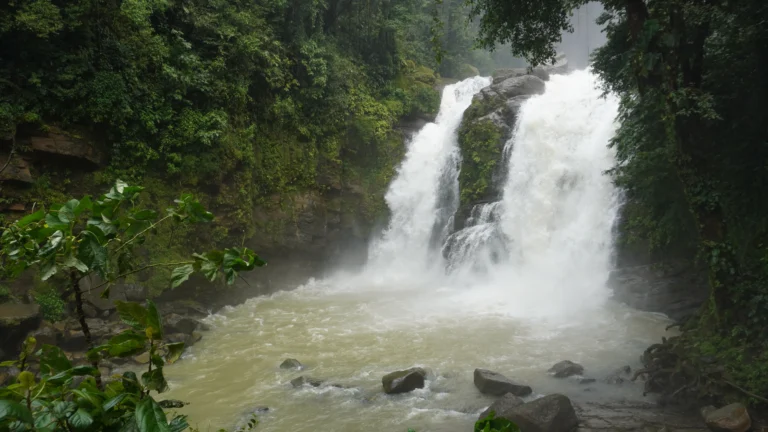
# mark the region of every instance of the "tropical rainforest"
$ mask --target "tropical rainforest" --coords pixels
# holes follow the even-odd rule
[[[27,136],[56,132],[92,144],[98,156],[86,174],[73,166],[45,163],[32,168],[35,183],[24,187],[7,178],[0,185],[3,210],[19,203],[55,204],[55,213],[7,217],[45,259],[30,257],[22,267],[37,265],[46,279],[66,268],[72,278],[95,271],[110,281],[108,268],[114,260],[114,277],[123,275],[109,229],[132,241],[151,228],[149,267],[157,255],[185,252],[211,242],[224,250],[200,254],[161,275],[177,285],[197,271],[232,282],[238,273],[264,264],[252,250],[222,247],[243,244],[254,235],[254,207],[273,204],[272,197],[299,191],[331,193],[351,184],[362,186],[360,210],[371,222],[386,213],[384,193],[404,152],[402,123],[433,118],[439,109],[439,84],[510,66],[518,56],[533,66],[554,60],[563,33],[570,30],[569,14],[587,0],[256,0],[3,0],[0,6],[0,168],[4,171],[15,156],[31,151]],[[647,243],[656,257],[681,256],[694,261],[707,273],[710,293],[699,313],[679,323],[681,333],[649,348],[643,356],[646,390],[674,397],[688,396],[712,400],[746,400],[755,405],[768,403],[768,177],[768,5],[763,0],[601,0],[607,43],[593,53],[593,69],[602,79],[605,90],[621,97],[620,127],[611,144],[618,154],[618,164],[609,173],[626,194],[622,241]],[[17,383],[18,403],[0,405],[19,428],[30,422],[31,394],[45,381],[52,402],[79,376],[93,374],[101,358],[150,352],[147,377],[128,375],[113,388],[91,381],[76,398],[101,397],[99,413],[59,401],[44,408],[49,424],[78,429],[161,417],[162,408],[145,395],[165,386],[161,367],[178,359],[180,347],[160,345],[162,326],[151,302],[146,307],[125,305],[119,316],[133,329],[129,336],[91,349],[92,369],[77,368],[51,348],[36,352],[48,373],[42,382],[27,374]],[[176,203],[179,222],[190,212],[205,220],[203,205],[211,207],[224,222],[195,236],[181,236],[194,228],[155,229],[156,213],[132,212],[113,221],[111,211],[135,199],[152,208],[172,200],[180,189],[194,192],[203,204],[184,194]],[[58,247],[81,237],[95,248],[72,257]],[[167,421],[163,415],[160,427],[148,421],[140,430],[181,430],[187,426],[183,419]],[[63,241],[47,230],[52,222],[71,230]],[[22,369],[34,350],[26,345],[15,364]],[[103,215],[102,222],[78,221],[82,211]],[[68,199],[109,189],[98,201]],[[17,256],[9,233],[7,257]],[[147,186],[132,190],[125,182]],[[118,405],[129,411],[109,412]]]
[[[657,254],[677,253],[697,260],[707,271],[711,296],[698,315],[681,322],[683,333],[649,349],[644,355],[648,390],[705,397],[726,392],[764,404],[768,388],[768,206],[766,187],[768,183],[768,112],[763,105],[768,93],[768,5],[761,1],[601,0],[605,12],[599,20],[606,27],[607,43],[593,54],[593,68],[604,81],[605,90],[621,96],[620,128],[612,143],[620,161],[611,173],[627,195],[623,235],[626,241],[646,240]],[[480,42],[489,49],[499,43],[510,43],[513,52],[536,64],[555,58],[555,44],[570,27],[568,19],[572,9],[588,2],[580,0],[558,0],[535,5],[527,1],[471,0],[472,15],[480,18]]]

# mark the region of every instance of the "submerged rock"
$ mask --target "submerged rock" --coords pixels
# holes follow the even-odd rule
[[[300,387],[304,385],[309,385],[313,387],[320,387],[324,382],[324,380],[314,378],[305,376],[301,376],[294,379],[290,381],[290,382],[293,387]]]
[[[494,412],[496,417],[506,418],[514,409],[526,403],[519,397],[511,393],[507,393],[492,404],[479,415],[478,420],[485,418],[492,412]]]
[[[602,380],[604,383],[611,384],[621,384],[630,379],[630,375],[632,370],[630,366],[627,365],[617,369],[610,374]]]
[[[710,412],[706,416],[706,423],[708,428],[714,432],[745,432],[751,428],[752,424],[751,419],[745,406],[739,403],[735,403]]]
[[[489,370],[481,369],[474,370],[474,384],[481,393],[496,396],[501,396],[507,393],[511,393],[517,396],[523,397],[531,394],[532,390],[530,386],[516,383],[503,375]]]
[[[568,360],[560,362],[556,364],[547,371],[552,374],[557,378],[564,378],[576,375],[580,375],[583,374],[584,370],[583,366]]]
[[[578,425],[579,421],[573,406],[570,401],[566,396],[558,394],[552,394],[544,397],[514,408],[510,410],[503,417],[518,425],[523,432],[572,432]]]
[[[280,369],[293,369],[300,370],[304,367],[303,366],[297,359],[289,358],[283,361],[280,365]]]
[[[178,400],[175,400],[171,399],[172,400],[163,400],[157,403],[163,408],[182,408],[189,403]]]
[[[382,383],[385,393],[390,394],[406,393],[424,387],[426,375],[427,374],[425,369],[416,367],[410,369],[392,372],[386,375],[382,378]]]

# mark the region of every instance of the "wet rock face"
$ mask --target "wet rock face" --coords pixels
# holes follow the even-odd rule
[[[608,284],[613,289],[615,299],[637,309],[647,311],[664,313],[674,320],[681,320],[699,309],[708,296],[708,282],[705,273],[689,264],[684,262],[669,262],[667,263],[637,266],[621,268],[611,272]]]
[[[529,432],[572,432],[578,425],[579,421],[571,401],[565,396],[558,394],[553,394],[516,407],[510,410],[504,417],[519,426],[522,431]]]
[[[533,392],[530,386],[525,385],[514,382],[500,373],[495,372],[483,369],[476,369],[474,372],[474,384],[481,393],[496,396],[501,396],[510,393],[517,396],[522,397],[530,395]]]
[[[304,376],[299,377],[294,379],[290,381],[291,385],[295,388],[307,385],[314,387],[320,387],[325,381],[320,379]]]
[[[423,388],[425,384],[425,379],[427,374],[425,370],[421,368],[411,368],[411,369],[392,372],[386,375],[382,379],[382,385],[385,393],[390,394],[406,393],[418,389]]]
[[[302,364],[296,359],[288,358],[283,361],[280,365],[280,369],[292,369],[299,370],[303,368]]]
[[[568,360],[566,360],[556,364],[551,368],[547,371],[557,378],[564,378],[576,375],[581,375],[584,371],[584,367],[581,365]]]
[[[485,418],[492,412],[494,412],[496,418],[507,418],[507,416],[511,415],[512,411],[525,403],[521,398],[511,393],[507,393],[496,401],[479,415],[478,420]]]
[[[752,422],[747,410],[743,404],[735,403],[710,412],[706,416],[706,423],[708,428],[713,432],[746,432],[751,428]]]

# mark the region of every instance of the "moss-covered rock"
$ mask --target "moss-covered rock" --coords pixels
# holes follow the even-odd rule
[[[501,191],[504,175],[503,162],[504,148],[512,137],[520,108],[525,101],[532,96],[544,92],[545,84],[541,77],[529,75],[525,69],[498,71],[493,84],[476,95],[470,107],[465,111],[463,120],[458,132],[458,141],[462,156],[462,164],[459,178],[460,194],[460,205],[456,224],[461,227],[466,216],[470,213],[472,206],[478,203],[496,200]]]

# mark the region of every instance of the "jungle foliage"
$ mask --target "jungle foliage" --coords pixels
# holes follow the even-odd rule
[[[699,316],[689,321],[682,336],[650,349],[645,355],[650,390],[707,397],[721,395],[725,388],[756,401],[767,402],[760,395],[768,394],[768,372],[764,366],[768,347],[768,201],[764,198],[768,176],[767,111],[763,105],[768,93],[768,25],[768,5],[761,1],[625,0],[601,0],[606,13],[598,21],[606,26],[608,42],[593,55],[594,69],[604,80],[605,89],[621,96],[620,128],[613,142],[620,163],[611,173],[628,194],[628,238],[649,240],[658,251],[689,243],[709,275],[711,295]],[[515,52],[537,63],[553,58],[560,31],[569,30],[568,15],[573,8],[585,4],[586,0],[557,0],[535,5],[523,0],[470,0],[473,15],[481,17],[480,38],[488,48],[498,42],[511,42]]]
[[[394,127],[401,118],[435,115],[439,104],[435,70],[448,77],[465,74],[471,62],[487,69],[493,61],[489,55],[472,49],[476,29],[466,21],[467,10],[460,0],[446,0],[437,4],[429,0],[321,0],[303,1],[271,0],[129,0],[118,2],[99,0],[7,0],[0,2],[0,140],[56,125],[100,145],[110,160],[109,169],[96,180],[109,183],[118,178],[145,183],[148,177],[161,177],[168,183],[194,187],[216,198],[212,204],[225,211],[232,225],[250,226],[252,206],[274,193],[335,188],[344,182],[363,183],[374,191],[385,186],[401,153],[402,139]]]

